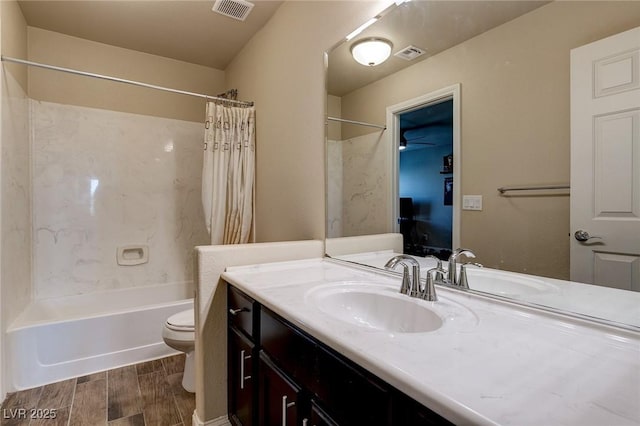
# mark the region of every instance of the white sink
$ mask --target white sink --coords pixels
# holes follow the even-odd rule
[[[372,285],[356,284],[346,285],[337,285],[321,286],[310,291],[307,295],[307,300],[314,304],[322,312],[339,320],[375,331],[382,331],[402,333],[417,333],[435,331],[443,325],[443,318],[431,308],[432,304],[437,302],[427,302],[409,297],[387,287]]]

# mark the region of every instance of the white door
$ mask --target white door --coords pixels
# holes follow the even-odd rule
[[[640,291],[640,27],[575,49],[571,51],[571,273],[571,280],[630,290]]]

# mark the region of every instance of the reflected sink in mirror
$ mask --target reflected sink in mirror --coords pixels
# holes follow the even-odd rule
[[[467,267],[467,275],[470,289],[510,298],[518,298],[549,293],[559,293],[559,288],[555,285],[538,279],[512,274],[505,274],[495,270],[489,270],[477,268]]]
[[[397,289],[387,286],[365,283],[359,283],[342,282],[317,287],[309,291],[306,296],[307,303],[313,305],[325,314],[346,323],[373,331],[381,331],[395,333],[420,333],[431,332],[439,329],[448,322],[455,320],[468,321],[477,325],[477,317],[470,311],[457,303],[441,298],[436,302],[428,302],[399,293]]]

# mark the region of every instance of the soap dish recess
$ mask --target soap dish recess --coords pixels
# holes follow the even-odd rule
[[[149,250],[147,245],[131,245],[127,246],[122,246],[117,248],[117,261],[118,265],[125,266],[133,266],[143,264],[148,262],[149,256]]]

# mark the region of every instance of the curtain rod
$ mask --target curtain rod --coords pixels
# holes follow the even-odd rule
[[[385,130],[387,129],[386,125],[380,125],[374,124],[358,121],[339,118],[329,116],[329,117],[326,118],[330,121],[335,121],[365,126],[369,127],[373,127]]]
[[[198,97],[209,100],[213,100],[227,102],[241,106],[253,106],[254,102],[239,101],[223,98],[218,96],[214,96],[164,87],[156,85],[125,79],[104,75],[82,71],[45,64],[4,56],[0,56],[0,60],[3,62],[9,62],[64,72],[72,74],[95,78],[138,86],[174,93]]]

